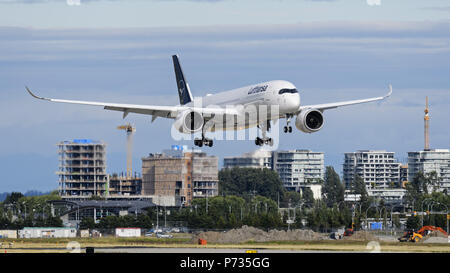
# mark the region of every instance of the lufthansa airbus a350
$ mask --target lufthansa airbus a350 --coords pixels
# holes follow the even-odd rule
[[[384,96],[357,100],[311,105],[302,105],[299,92],[293,84],[287,81],[276,80],[213,94],[209,94],[200,98],[194,98],[181,68],[178,55],[172,56],[178,89],[180,104],[175,106],[141,105],[57,99],[40,97],[34,94],[26,87],[27,91],[35,98],[54,102],[101,106],[108,110],[121,111],[124,119],[129,113],[152,115],[152,123],[157,117],[173,119],[175,128],[182,133],[192,134],[201,131],[202,138],[194,141],[196,146],[213,146],[213,140],[205,137],[206,132],[222,130],[240,130],[255,127],[261,129],[262,137],[256,137],[255,144],[260,146],[264,144],[273,145],[273,140],[265,135],[271,128],[271,122],[282,118],[286,118],[286,125],[283,129],[285,133],[292,133],[292,128],[290,124],[291,119],[295,116],[295,125],[298,130],[307,133],[318,132],[323,126],[324,122],[323,111],[343,106],[379,101],[391,96],[392,88],[389,84],[389,93]]]

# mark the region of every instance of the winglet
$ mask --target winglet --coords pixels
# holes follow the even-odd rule
[[[25,87],[26,89],[30,95],[37,99],[45,100],[49,100],[48,99],[41,97],[38,96],[32,93],[30,89],[26,86]]]
[[[389,93],[383,97],[385,98],[389,97],[392,93],[392,86],[393,85],[389,84]]]

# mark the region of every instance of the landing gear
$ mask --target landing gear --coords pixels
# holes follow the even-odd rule
[[[201,139],[196,138],[195,140],[194,138],[194,145],[200,147],[205,146],[212,147],[213,145],[213,140],[205,137],[205,134],[206,130],[212,126],[212,122],[211,120],[202,126],[202,135]]]
[[[271,127],[270,124],[270,120],[269,120],[263,125],[258,125],[258,128],[260,128],[262,132],[262,138],[256,136],[255,143],[257,146],[261,146],[265,144],[271,146],[273,146],[273,139],[265,136],[268,130],[269,132]]]
[[[284,131],[283,129],[284,133],[292,133],[292,127],[290,126],[284,126]]]
[[[194,140],[194,144],[195,146],[202,147],[203,145],[211,147],[213,146],[213,141],[214,140],[210,139],[204,137],[201,139],[196,139]]]
[[[291,119],[293,115],[289,114],[286,114],[286,118],[287,126],[284,126],[284,130],[283,128],[284,133],[292,133],[292,127],[288,124],[290,124],[290,119]]]
[[[265,139],[257,137],[255,140],[255,144],[258,146],[261,146],[265,144],[271,146],[273,146],[273,139],[271,138],[263,138]]]

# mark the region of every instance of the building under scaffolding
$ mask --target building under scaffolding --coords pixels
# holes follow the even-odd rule
[[[108,191],[108,187],[106,169],[106,144],[102,142],[88,139],[76,139],[72,141],[64,141],[57,144],[59,157],[59,169],[57,172],[59,179],[59,186],[58,190],[61,197],[80,196],[80,197],[95,196],[105,196]]]
[[[154,203],[161,204],[160,198],[166,198],[173,197],[175,201],[174,205],[178,206],[180,205],[189,206],[194,198],[203,197],[213,197],[218,195],[218,158],[214,156],[208,156],[204,152],[188,150],[174,145],[171,150],[166,150],[160,154],[151,154],[147,157],[142,159],[142,191],[143,195],[154,196]]]
[[[108,196],[133,196],[142,194],[142,178],[136,174],[133,176],[128,177],[128,176],[114,174],[109,176],[109,185]]]

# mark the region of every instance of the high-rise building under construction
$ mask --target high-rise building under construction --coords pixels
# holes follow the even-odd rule
[[[99,141],[95,141],[88,139],[76,139],[72,141],[63,141],[57,144],[59,157],[59,169],[57,172],[59,185],[58,189],[60,196],[64,198],[73,197],[104,196],[107,194],[108,188],[106,168],[106,143]]]

